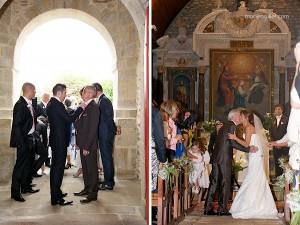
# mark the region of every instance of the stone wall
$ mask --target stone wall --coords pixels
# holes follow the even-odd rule
[[[50,1],[46,0],[40,1],[30,1],[14,0],[12,1],[0,1],[0,6],[3,5],[0,11],[0,104],[0,123],[1,127],[0,140],[1,146],[0,151],[1,161],[5,160],[6,163],[0,163],[0,180],[5,179],[10,179],[15,157],[15,151],[9,147],[10,130],[12,114],[12,110],[16,97],[20,94],[18,90],[14,90],[14,83],[16,78],[14,75],[15,52],[20,50],[15,48],[18,39],[26,26],[32,26],[33,28],[46,21],[52,19],[56,16],[61,18],[66,17],[80,19],[77,12],[83,12],[95,19],[101,24],[110,36],[112,42],[108,44],[114,47],[115,51],[115,66],[116,82],[114,83],[117,87],[115,110],[116,110],[115,117],[116,123],[122,126],[122,135],[116,137],[114,150],[116,174],[119,179],[134,179],[139,178],[144,184],[144,126],[143,109],[144,107],[143,98],[140,97],[144,90],[143,85],[143,33],[146,3],[146,1],[138,0],[134,11],[125,7],[121,0],[111,0],[106,2],[70,0],[62,1],[58,0]],[[64,15],[57,13],[54,16],[51,12],[58,9],[72,9],[73,11],[66,10]],[[41,21],[35,21],[35,25],[29,23],[39,16],[45,14]],[[144,18],[140,23],[134,21],[132,15],[136,18]],[[92,26],[95,25],[90,21],[85,21]]]
[[[176,23],[177,18],[182,17],[185,21],[189,21],[188,24],[187,33],[188,37],[192,37],[193,32],[195,29],[198,23],[203,17],[211,12],[213,8],[216,8],[215,1],[211,0],[191,0],[180,12],[170,25],[166,31],[166,34],[168,34],[172,37],[178,36],[178,29]],[[268,1],[268,7],[266,8],[273,9],[274,14],[275,13],[283,16],[287,15],[289,17],[284,19],[288,26],[291,32],[292,36],[292,41],[300,37],[300,22],[299,18],[300,10],[300,1],[290,0],[275,0],[273,1]],[[223,4],[222,8],[226,8],[230,11],[236,11],[236,0],[222,0]],[[258,10],[261,0],[253,0],[249,1],[248,9],[252,11]]]

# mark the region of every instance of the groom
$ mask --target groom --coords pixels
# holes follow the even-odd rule
[[[229,122],[224,125],[219,131],[216,141],[215,146],[213,150],[211,158],[212,164],[212,171],[210,175],[210,183],[207,196],[205,203],[204,210],[204,215],[216,215],[220,216],[227,215],[231,215],[231,213],[227,212],[226,208],[229,198],[232,170],[233,148],[246,152],[256,152],[258,148],[253,146],[246,148],[236,142],[236,141],[228,139],[228,133],[232,133],[232,134],[236,132],[236,127],[240,122],[241,115],[240,114],[240,110],[234,109],[229,112],[228,117]],[[219,185],[218,202],[218,211],[216,214],[212,209],[212,205],[215,193],[218,185]]]

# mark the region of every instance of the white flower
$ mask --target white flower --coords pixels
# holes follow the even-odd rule
[[[287,203],[288,203],[290,208],[292,212],[300,211],[300,195],[298,190],[294,190],[292,191],[288,194],[287,195]]]

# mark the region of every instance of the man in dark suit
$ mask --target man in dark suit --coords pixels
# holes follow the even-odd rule
[[[278,104],[274,106],[274,118],[272,118],[269,130],[271,141],[277,141],[281,139],[287,132],[288,118],[282,114],[283,110],[282,105]],[[283,170],[280,166],[278,159],[282,158],[283,157],[287,159],[288,161],[289,153],[289,147],[273,147],[274,162],[275,166],[275,171],[276,177],[280,176],[283,172]]]
[[[230,188],[231,184],[232,166],[233,154],[233,148],[246,152],[253,151],[257,151],[257,148],[251,147],[246,148],[239,144],[235,141],[228,139],[228,133],[236,133],[236,125],[240,124],[240,110],[234,109],[229,112],[228,117],[229,122],[228,122],[220,128],[212,154],[211,160],[212,164],[212,171],[210,177],[210,183],[207,196],[205,203],[204,210],[204,215],[216,215],[220,216],[227,215],[232,215],[226,211],[226,207],[229,199]],[[218,212],[216,213],[212,211],[212,205],[215,193],[217,188],[219,184],[218,203]]]
[[[52,163],[50,173],[50,180],[51,202],[52,205],[68,205],[73,203],[73,201],[67,201],[62,198],[68,194],[62,193],[61,189],[67,152],[67,146],[69,145],[70,131],[68,125],[73,122],[82,112],[86,105],[81,104],[79,108],[75,111],[73,115],[69,115],[66,110],[63,102],[66,96],[66,85],[62,84],[56,84],[53,88],[53,96],[50,100],[47,106],[47,111],[48,119],[50,126],[49,146],[51,147],[52,151]]]
[[[48,158],[48,153],[47,149],[48,143],[47,126],[48,125],[44,124],[38,117],[37,122],[35,134],[36,144],[36,149],[35,153],[40,156],[39,157],[34,163],[33,172],[33,177],[39,177],[43,176],[37,173],[37,172]]]
[[[46,110],[47,105],[50,99],[50,94],[46,93],[45,92],[42,96],[42,100],[41,102],[37,104],[37,113],[39,118],[46,126],[46,132],[48,128],[48,118]],[[47,167],[51,167],[50,162],[51,157],[48,157],[49,153],[48,152],[48,144],[47,145],[47,147],[46,147],[48,155],[47,156],[47,160],[46,158],[45,164]],[[44,143],[46,140],[43,140],[43,144]],[[47,140],[47,144],[48,143],[48,142],[48,138]]]
[[[14,167],[12,176],[11,193],[11,198],[16,201],[23,202],[25,201],[21,194],[30,193],[35,193],[39,191],[39,189],[35,190],[34,191],[30,185],[32,180],[32,169],[34,160],[35,152],[35,141],[34,134],[36,121],[36,117],[34,111],[31,100],[35,97],[36,90],[34,85],[30,83],[24,83],[22,87],[23,96],[21,96],[14,106],[13,113],[13,119],[12,126],[10,143],[10,147],[17,148],[17,156],[16,163]]]
[[[82,97],[86,105],[87,105],[81,116],[75,121],[76,144],[79,148],[83,174],[84,184],[84,189],[79,192],[73,194],[76,196],[87,196],[79,201],[82,203],[88,203],[97,200],[98,192],[98,167],[97,160],[98,138],[98,131],[99,117],[100,113],[99,108],[97,104],[93,98],[95,94],[95,90],[94,86],[90,85],[84,88],[82,95]]]
[[[114,120],[114,114],[112,104],[110,100],[104,95],[102,87],[98,82],[93,84],[96,90],[96,96],[100,111],[100,116],[98,132],[99,134],[99,144],[104,173],[104,180],[98,189],[103,190],[113,190],[114,184],[115,186],[114,175],[113,149],[114,138],[116,134],[117,129]]]

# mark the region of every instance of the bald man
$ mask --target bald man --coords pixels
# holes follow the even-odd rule
[[[35,193],[39,191],[39,189],[35,190],[30,186],[32,179],[32,168],[34,159],[35,151],[35,139],[34,137],[35,125],[37,121],[34,110],[32,104],[32,100],[35,96],[36,90],[34,85],[30,83],[24,83],[22,87],[23,96],[20,96],[19,100],[15,104],[13,110],[13,119],[12,126],[10,143],[10,147],[17,148],[17,157],[12,176],[11,193],[11,198],[16,201],[23,202],[25,201],[21,193]]]

